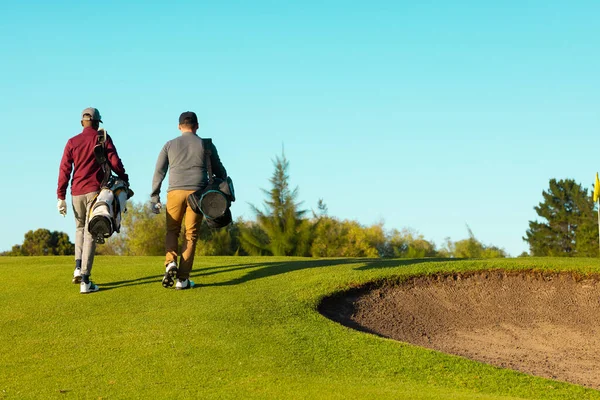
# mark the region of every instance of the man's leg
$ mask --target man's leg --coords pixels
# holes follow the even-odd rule
[[[195,191],[185,191],[185,240],[182,246],[180,267],[177,276],[179,280],[184,280],[188,279],[193,266],[196,245],[198,237],[199,229],[203,217],[202,214],[196,214],[192,209],[187,202],[187,196]]]
[[[84,282],[91,275],[92,269],[95,253],[96,243],[93,237],[88,230],[88,214],[90,206],[97,195],[97,192],[93,192],[87,194],[81,197],[85,197],[85,215],[84,219],[85,223],[83,231],[83,238],[82,261],[82,275]]]
[[[73,207],[76,223],[76,259],[79,254],[81,258],[80,289],[80,293],[89,293],[97,291],[99,287],[88,280],[91,274],[96,244],[92,236],[88,231],[88,227],[87,220],[89,208],[97,194],[94,192],[83,195],[72,197]],[[75,277],[73,281],[75,282]]]
[[[75,238],[75,269],[72,282],[78,284],[81,282],[81,275],[82,259],[85,223],[86,217],[86,205],[87,203],[85,194],[80,196],[72,196],[72,204],[74,217],[76,225]]]
[[[187,204],[186,199],[182,194],[185,191],[179,190],[172,190],[167,193],[166,214],[166,251],[165,266],[171,262],[177,262],[178,250],[178,241],[181,229],[181,225]]]
[[[162,281],[163,287],[168,288],[173,286],[177,272],[178,240],[181,229],[181,224],[185,211],[186,201],[180,190],[175,190],[167,192],[166,215],[166,233],[165,246],[166,250],[165,263],[165,274]]]

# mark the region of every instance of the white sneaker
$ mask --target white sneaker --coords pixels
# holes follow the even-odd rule
[[[188,279],[182,280],[178,279],[175,288],[177,290],[181,290],[190,289],[195,285],[194,282]]]
[[[174,283],[174,280],[176,276],[178,271],[176,262],[173,261],[166,265],[165,272],[165,274],[162,281],[162,286],[166,288],[172,287]]]
[[[96,292],[100,289],[97,285],[92,282],[86,283],[82,281],[80,284],[80,293],[82,294],[86,294],[94,292]]]
[[[75,284],[80,284],[81,282],[82,277],[81,270],[80,268],[75,268],[73,275],[72,283]]]

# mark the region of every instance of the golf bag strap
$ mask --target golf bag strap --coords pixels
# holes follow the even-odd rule
[[[108,186],[108,181],[111,175],[110,165],[107,158],[106,151],[106,141],[107,135],[105,129],[100,129],[102,130],[98,130],[97,141],[97,146],[101,146],[103,151],[104,155],[105,162],[100,165],[104,173],[104,176],[100,188]]]
[[[102,128],[97,131],[98,135],[97,136],[97,144],[104,146],[106,141],[106,131]]]
[[[212,170],[211,158],[212,156],[212,139],[210,138],[204,138],[202,139],[204,151],[204,157],[207,168],[207,172],[209,181],[209,184],[212,184],[214,180]]]

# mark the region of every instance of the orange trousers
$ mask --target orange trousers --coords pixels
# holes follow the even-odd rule
[[[185,239],[182,245],[180,260],[178,264],[178,271],[177,278],[181,280],[188,279],[193,266],[194,257],[199,228],[203,218],[202,214],[197,214],[192,210],[187,201],[187,197],[195,190],[172,190],[167,193],[166,214],[166,226],[167,230],[166,237],[166,253],[165,266],[173,261],[177,262],[178,252],[178,241],[181,230],[181,225],[183,221],[185,225]]]

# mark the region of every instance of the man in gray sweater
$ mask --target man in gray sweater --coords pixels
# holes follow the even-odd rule
[[[202,221],[202,214],[196,214],[189,205],[187,199],[190,194],[207,186],[209,180],[206,163],[204,157],[204,145],[202,140],[196,133],[199,127],[197,116],[194,112],[187,111],[181,114],[179,121],[179,129],[182,135],[166,143],[159,154],[152,182],[151,205],[154,213],[159,214],[162,207],[160,199],[160,191],[162,183],[169,169],[169,183],[167,191],[166,214],[166,248],[165,273],[162,283],[163,287],[168,288],[173,286],[177,277],[176,289],[190,289],[195,284],[188,278],[192,269],[199,228]],[[212,144],[211,153],[211,165],[213,174],[222,179],[226,179],[227,173],[219,158],[216,147]],[[182,222],[185,222],[185,238],[180,253],[178,251],[178,241]],[[180,257],[179,267],[177,261],[178,253]]]

